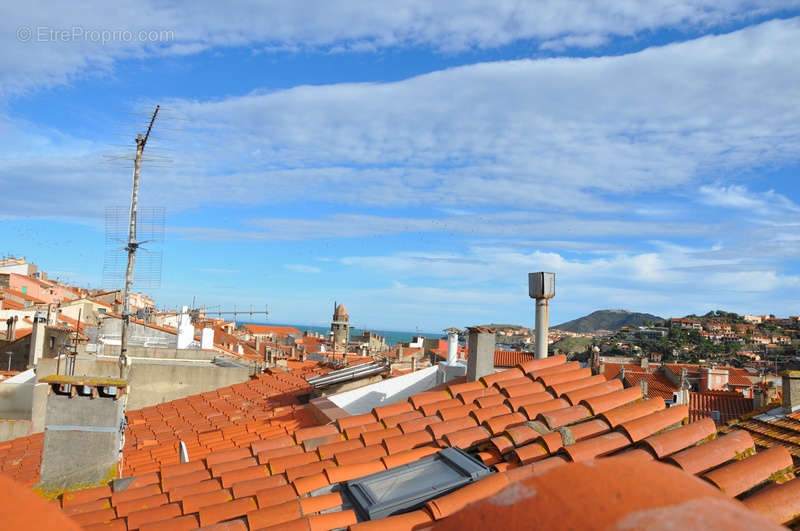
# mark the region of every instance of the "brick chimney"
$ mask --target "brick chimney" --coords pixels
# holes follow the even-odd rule
[[[494,331],[485,327],[470,327],[468,330],[468,350],[467,381],[477,381],[483,376],[494,373],[494,353],[496,340]]]
[[[44,435],[39,488],[46,491],[57,491],[76,487],[105,484],[117,477],[119,464],[122,454],[127,382],[121,379],[57,375],[43,377],[39,382],[49,384],[46,406]]]

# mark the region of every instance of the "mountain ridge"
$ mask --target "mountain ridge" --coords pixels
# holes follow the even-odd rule
[[[618,330],[623,326],[641,326],[647,321],[656,323],[666,321],[661,317],[646,313],[632,312],[620,309],[609,309],[607,310],[598,310],[583,317],[552,326],[554,328],[566,331],[578,333],[590,333],[600,330]]]

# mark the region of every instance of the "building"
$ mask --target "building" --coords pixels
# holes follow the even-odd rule
[[[346,348],[350,341],[350,330],[349,315],[346,307],[342,304],[338,304],[334,303],[334,311],[331,325],[332,339],[335,346],[342,346]]]

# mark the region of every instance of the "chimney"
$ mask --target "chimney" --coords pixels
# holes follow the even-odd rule
[[[648,393],[648,383],[646,379],[642,378],[639,383],[642,390],[643,397],[647,397]]]
[[[468,350],[467,381],[477,381],[483,376],[494,373],[494,353],[496,340],[494,331],[485,327],[470,327],[468,330]]]
[[[34,366],[38,364],[38,360],[42,358],[44,350],[45,337],[46,333],[46,315],[42,312],[36,312],[34,315],[34,320],[30,345],[28,366]]]
[[[184,305],[179,319],[177,345],[177,349],[188,349],[194,340],[194,327],[191,322],[191,318],[188,312],[188,307]]]
[[[458,358],[458,330],[454,328],[450,328],[445,330],[447,333],[447,353],[446,362],[448,366],[454,365]]]
[[[255,338],[255,350],[260,353],[261,339],[260,335],[256,335]]]
[[[412,372],[416,372],[417,368],[417,359],[416,357],[412,357],[412,359],[411,368]]]
[[[202,329],[201,336],[201,349],[206,350],[213,350],[214,331],[211,327],[207,327]]]
[[[94,377],[90,378],[61,375],[50,375],[38,381],[48,384],[43,445],[39,488],[45,491],[63,490],[77,485],[88,486],[105,484],[117,477],[119,464],[122,454],[127,384],[126,380]]]
[[[548,338],[548,325],[549,299],[555,296],[555,274],[548,272],[537,272],[535,273],[529,273],[529,297],[536,299],[535,314],[535,323],[536,327],[535,336],[536,359],[547,358]]]
[[[623,365],[618,376],[619,380],[623,383],[623,387],[625,383],[626,373],[626,367],[624,366]]]
[[[15,337],[18,319],[18,316],[8,317],[8,320],[6,321],[7,327],[7,338],[9,341],[13,341]]]
[[[786,370],[780,373],[782,377],[782,407],[788,412],[793,412],[800,409],[800,371],[790,370]]]
[[[649,367],[649,361],[648,357],[643,355],[640,361],[640,367],[646,371],[647,371]]]

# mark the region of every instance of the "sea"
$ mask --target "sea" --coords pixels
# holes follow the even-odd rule
[[[429,338],[442,338],[447,337],[442,333],[417,332],[393,331],[370,329],[372,332],[385,337],[386,341],[389,346],[394,346],[402,342],[411,342],[415,336],[423,336]],[[310,331],[323,334],[326,337],[330,331],[330,326],[320,326],[263,322],[247,322],[237,322],[237,325],[250,324],[259,325],[282,326],[288,326],[296,328],[301,331]],[[351,335],[358,335],[364,332],[359,328],[351,328]]]

